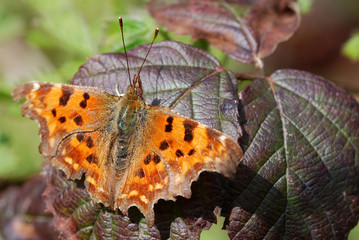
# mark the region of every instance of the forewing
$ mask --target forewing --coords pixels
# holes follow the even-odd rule
[[[23,115],[27,116],[37,121],[40,125],[40,132],[41,140],[40,151],[46,157],[51,157],[55,156],[58,144],[67,136],[75,132],[93,131],[105,125],[107,120],[115,107],[119,97],[110,95],[103,90],[97,88],[83,87],[78,86],[37,82],[29,82],[21,85],[14,89],[12,93],[13,99],[16,101],[26,97],[26,102],[21,105]]]
[[[112,145],[115,140],[118,133],[116,125],[116,109],[120,97],[114,96],[107,93],[101,89],[68,85],[34,82],[29,82],[17,87],[12,93],[14,100],[17,101],[26,97],[26,101],[21,105],[23,115],[27,116],[39,122],[41,141],[40,150],[43,156],[51,160],[52,164],[63,171],[69,179],[78,179],[86,172],[86,185],[88,190],[92,195],[95,201],[101,202],[107,206],[113,205],[113,194],[111,195],[111,176],[115,175],[111,168],[107,167],[111,164],[105,164],[112,156],[110,150]]]

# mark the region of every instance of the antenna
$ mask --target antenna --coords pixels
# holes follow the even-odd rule
[[[152,41],[149,49],[145,57],[139,70],[137,76],[139,76],[143,66],[150,52],[155,39],[156,39],[157,36],[159,31],[159,28],[156,28],[155,31],[154,37]]]
[[[124,50],[127,66],[127,70],[129,78],[130,86],[131,84],[131,77],[129,67],[128,57],[125,45],[124,37],[123,28],[123,23],[121,15],[119,18],[119,22],[121,30],[122,39]]]

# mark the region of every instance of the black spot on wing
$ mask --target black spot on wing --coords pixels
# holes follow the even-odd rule
[[[85,138],[84,134],[80,133],[76,135],[77,140],[80,142],[82,142]]]
[[[86,159],[89,163],[93,163],[92,162],[96,163],[97,161],[95,160],[97,160],[95,155],[93,154],[91,154],[87,156]]]
[[[90,99],[90,97],[88,93],[86,91],[83,95],[84,99],[86,100]]]
[[[173,117],[171,116],[167,118],[167,122],[170,124],[174,123],[173,122]]]
[[[87,140],[87,144],[88,148],[92,148],[94,145],[94,143],[91,137],[90,136]]]
[[[71,95],[73,94],[73,90],[69,88],[66,88],[62,87],[62,95],[59,100],[59,104],[63,106],[66,106],[69,100]]]
[[[77,116],[73,119],[76,125],[81,126],[83,125],[83,120],[81,116],[82,115],[79,115]]]
[[[168,125],[165,126],[165,132],[171,132],[173,128],[173,126],[168,124]]]
[[[159,146],[160,150],[162,150],[163,151],[169,148],[169,145],[167,141],[165,139],[162,143],[161,141],[160,148]]]
[[[59,121],[62,123],[66,122],[66,118],[63,116],[59,118]]]
[[[160,158],[156,153],[154,157],[153,156],[153,161],[156,165],[162,160]]]
[[[177,157],[181,157],[184,156],[183,152],[182,151],[178,149],[175,154],[176,154]]]
[[[141,178],[145,177],[145,174],[143,169],[142,168],[138,169],[138,170],[136,175],[140,177]]]
[[[87,102],[88,101],[84,100],[82,101],[81,101],[79,105],[80,105],[81,108],[86,108],[87,104]]]
[[[185,129],[185,133],[184,140],[188,142],[191,142],[192,141],[194,136],[193,135],[193,130],[197,127],[198,123],[189,121],[190,120],[185,120],[183,123]]]
[[[147,165],[150,163],[151,159],[152,159],[150,154],[149,154],[145,157],[144,162],[144,164]]]
[[[81,108],[86,108],[87,106],[87,101],[90,97],[90,95],[86,92],[83,94],[84,100],[79,103],[81,104],[79,104]]]
[[[56,109],[52,109],[52,111],[51,111],[53,116],[56,117]]]
[[[173,124],[172,126],[173,121],[173,117],[171,116],[167,118],[167,123],[168,123],[165,127],[165,132],[171,132],[173,128]]]
[[[189,156],[193,155],[195,152],[194,148],[193,150],[192,148],[188,153]]]

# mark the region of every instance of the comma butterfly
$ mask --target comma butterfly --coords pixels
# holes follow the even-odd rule
[[[99,88],[40,82],[29,82],[16,87],[12,93],[14,102],[26,97],[26,102],[21,105],[23,114],[39,122],[41,140],[40,151],[45,158],[51,160],[52,165],[61,170],[71,179],[79,179],[85,173],[85,185],[93,200],[113,209],[119,208],[122,213],[127,214],[128,209],[132,206],[136,206],[144,215],[150,227],[154,225],[154,205],[159,199],[174,200],[176,196],[182,196],[187,198],[191,197],[191,183],[197,180],[202,171],[215,171],[229,178],[235,174],[237,167],[243,156],[242,151],[237,142],[225,134],[192,120],[173,111],[169,108],[161,106],[153,106],[146,104],[142,96],[143,92],[139,72],[134,77],[123,96],[112,95]],[[122,22],[120,18],[121,31]]]

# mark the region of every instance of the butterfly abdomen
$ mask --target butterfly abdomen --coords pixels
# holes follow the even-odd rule
[[[129,139],[125,137],[119,136],[118,140],[116,161],[115,164],[118,169],[124,169],[126,168],[128,163],[126,161],[127,157],[128,159],[129,152],[129,148],[128,150],[129,144]]]

